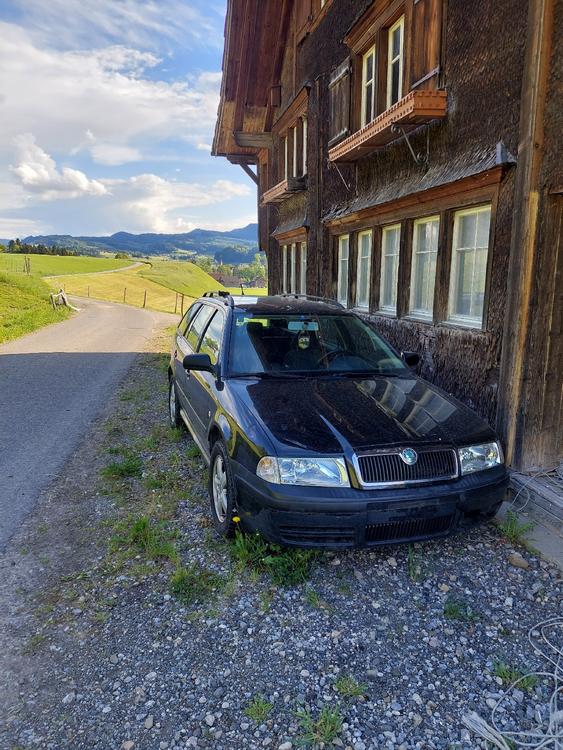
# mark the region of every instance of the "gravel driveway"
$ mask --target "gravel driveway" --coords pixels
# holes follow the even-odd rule
[[[560,572],[525,548],[512,547],[493,525],[435,543],[304,557],[288,556],[288,576],[298,570],[306,580],[293,587],[283,586],[284,570],[263,560],[240,564],[248,549],[218,542],[209,527],[204,466],[188,436],[167,428],[164,358],[140,356],[127,382],[61,476],[2,561],[3,597],[10,605],[0,619],[7,635],[0,646],[8,662],[1,704],[8,707],[0,737],[1,748],[160,750],[189,747],[222,750],[265,748],[288,750],[305,741],[324,747],[401,750],[436,748],[472,750],[487,746],[463,727],[462,716],[473,709],[486,719],[514,677],[545,666],[527,641],[527,631],[540,621],[561,613]],[[499,715],[505,729],[530,726],[544,717],[550,685],[542,678],[526,680],[510,694]]]

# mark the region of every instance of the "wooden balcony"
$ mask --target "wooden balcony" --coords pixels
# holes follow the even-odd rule
[[[300,177],[289,177],[263,193],[261,200],[262,204],[280,203],[293,194],[307,189],[307,175]]]
[[[445,117],[447,109],[447,95],[445,90],[438,91],[412,91],[370,123],[329,150],[329,160],[335,162],[352,162],[381,148],[400,137],[402,131],[393,126],[398,126],[405,132],[412,130],[427,122]]]

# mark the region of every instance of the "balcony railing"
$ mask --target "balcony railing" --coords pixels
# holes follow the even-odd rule
[[[399,137],[400,133],[395,126],[399,126],[405,133],[423,124],[438,119],[443,119],[447,111],[447,95],[445,90],[439,91],[415,91],[411,92],[364,127],[329,150],[329,157],[330,161],[352,162],[386,145]]]

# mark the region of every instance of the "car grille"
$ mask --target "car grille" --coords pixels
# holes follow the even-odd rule
[[[402,520],[370,525],[366,526],[366,533],[365,540],[367,544],[394,542],[410,539],[425,538],[447,533],[450,529],[454,519],[454,515],[447,515],[433,518],[419,518]]]
[[[440,450],[428,450],[419,452],[417,462],[413,465],[406,464],[400,456],[398,451],[358,456],[357,460],[362,483],[366,485],[377,484],[398,484],[427,482],[457,478],[457,461],[455,451],[451,449],[442,449]]]
[[[334,547],[350,547],[354,546],[356,535],[355,527],[324,527],[316,526],[312,527],[292,526],[284,525],[279,528],[281,536],[283,542],[287,544],[298,544],[305,547],[321,547],[325,546]]]

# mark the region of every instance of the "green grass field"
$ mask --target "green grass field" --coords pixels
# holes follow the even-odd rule
[[[58,308],[54,311],[49,300],[49,289],[40,279],[22,274],[0,272],[0,343],[6,342],[33,331],[43,326],[63,320],[71,314],[67,308]]]
[[[43,255],[30,255],[31,269],[32,276],[41,276],[92,273],[120,269],[132,265],[136,260],[118,260],[111,258],[49,256]],[[23,271],[25,255],[21,254],[0,253],[0,271],[19,273]]]
[[[139,270],[139,275],[163,286],[196,299],[207,291],[223,289],[225,288],[211,277],[202,269],[190,262],[159,260],[151,261],[151,266],[147,265]]]
[[[174,313],[175,309],[180,314],[180,301],[176,299],[176,293],[172,290],[140,275],[138,268],[130,271],[95,275],[63,275],[50,278],[48,282],[55,291],[63,287],[68,294],[115,302],[125,303],[136,307],[143,307],[145,290],[147,294],[146,303],[147,308],[160,311]],[[186,295],[184,299],[184,310],[191,304],[192,298]]]
[[[245,288],[244,294],[247,296],[265,296],[269,293],[267,288]],[[241,291],[240,287],[227,287],[227,290],[233,295],[240,295]]]

